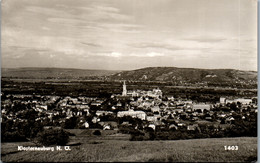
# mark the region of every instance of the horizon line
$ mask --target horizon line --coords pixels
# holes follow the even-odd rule
[[[120,70],[116,69],[101,69],[85,68],[76,68],[70,67],[72,68],[58,67],[1,67],[1,69],[24,69],[28,68],[29,70],[29,68],[48,69],[69,69],[86,70],[95,70],[99,71],[97,70],[110,71],[130,71],[142,69],[149,68],[172,68],[189,69],[194,69],[215,70],[233,70],[248,71],[259,72],[256,70],[247,70],[231,68],[200,68],[184,67],[168,66],[158,66],[150,67],[152,66],[148,66],[146,67],[131,69]]]

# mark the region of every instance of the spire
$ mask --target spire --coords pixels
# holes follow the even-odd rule
[[[126,96],[127,95],[127,91],[125,81],[124,79],[123,88],[122,96]]]

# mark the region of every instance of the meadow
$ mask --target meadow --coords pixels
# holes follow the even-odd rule
[[[78,134],[71,138],[70,146],[71,150],[69,151],[31,151],[17,151],[17,145],[30,146],[35,146],[32,142],[9,143],[2,143],[2,161],[7,162],[82,162],[155,162],[230,162],[247,162],[256,161],[257,155],[257,137],[225,138],[198,139],[186,140],[164,141],[128,141],[128,135],[115,133],[99,136],[87,136],[88,134]],[[237,145],[239,150],[225,150],[224,146],[229,146]]]

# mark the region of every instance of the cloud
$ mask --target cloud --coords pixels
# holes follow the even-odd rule
[[[51,16],[62,17],[71,17],[72,15],[68,12],[67,12],[64,10],[59,10],[54,8],[50,8],[38,6],[28,6],[24,9],[27,11],[31,12],[35,14],[39,14]]]
[[[81,20],[74,18],[48,18],[48,21],[51,22],[61,24],[75,25],[79,25],[83,24],[81,25],[86,25],[90,24],[89,22],[82,20]]]
[[[52,30],[51,29],[47,27],[44,27],[43,25],[42,29],[48,31]]]
[[[88,56],[97,57],[95,56],[103,57],[101,56],[107,57],[111,57],[116,58],[123,57],[122,53],[116,52],[96,52],[98,53],[91,54]]]
[[[143,28],[145,28],[141,25],[139,25],[127,23],[100,23],[95,26],[97,26],[101,28],[103,29],[101,30],[107,30],[112,32],[116,32],[131,33],[140,33]]]
[[[165,43],[159,43],[151,42],[149,43],[138,43],[130,44],[128,45],[135,48],[144,49],[164,49],[173,51],[177,50],[181,50],[182,48],[180,46],[172,45]]]
[[[254,11],[249,10],[241,15],[239,20],[230,21],[240,13],[237,8],[230,8],[238,4],[234,1],[217,3],[215,1],[208,4],[203,1],[203,5],[191,4],[180,1],[163,1],[161,4],[156,1],[146,1],[135,3],[131,1],[126,1],[114,0],[112,4],[106,0],[99,0],[77,1],[76,3],[70,0],[66,0],[62,1],[58,0],[33,1],[29,0],[7,0],[3,2],[2,17],[2,51],[3,63],[6,59],[14,65],[22,63],[17,61],[23,60],[23,65],[28,64],[35,64],[46,65],[54,64],[58,58],[63,61],[59,63],[64,67],[79,66],[83,68],[88,68],[91,61],[93,67],[100,65],[104,67],[106,62],[114,69],[118,69],[119,62],[122,67],[149,66],[158,64],[163,65],[165,64],[174,66],[179,65],[186,65],[189,61],[191,66],[210,65],[225,66],[225,59],[230,65],[238,63],[246,63],[245,61],[257,60],[257,44],[256,31]],[[197,11],[209,11],[208,7],[216,12],[203,14]],[[238,26],[239,22],[247,22],[239,28]],[[223,9],[221,6],[226,6],[226,2],[231,6]],[[245,66],[251,67],[256,66],[249,64]],[[249,0],[242,3],[251,3]],[[122,65],[123,62],[128,66]]]
[[[100,52],[98,53],[97,53],[89,55],[90,56],[102,56],[109,57],[118,58],[133,57],[140,57],[144,58],[149,57],[149,58],[156,57],[161,57],[166,55],[163,53],[154,52],[142,53],[128,53],[112,52]]]
[[[147,53],[146,56],[151,57],[163,56],[165,55],[161,53],[151,52],[149,53]]]
[[[103,47],[101,45],[93,43],[81,42],[81,44],[93,47]]]
[[[117,57],[121,57],[122,55],[122,54],[117,52],[113,52],[108,56]]]
[[[85,10],[86,16],[85,18],[90,20],[97,21],[105,21],[109,20],[110,22],[115,21],[119,22],[122,21],[126,21],[133,20],[133,17],[131,16],[120,13],[120,10],[117,8],[109,6],[105,6],[103,3],[103,5],[99,4],[97,5],[95,4],[88,7],[77,7],[77,9],[81,9],[84,13]]]
[[[79,9],[94,11],[104,12],[117,13],[120,11],[119,9],[114,7],[109,6],[105,6],[104,3],[102,7],[100,4],[94,4],[90,7],[76,7]]]
[[[227,38],[214,36],[194,36],[192,37],[184,38],[184,40],[194,41],[198,42],[207,43],[214,43],[221,42],[227,40]]]

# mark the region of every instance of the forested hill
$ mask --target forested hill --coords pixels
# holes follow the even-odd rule
[[[230,69],[202,69],[188,68],[166,67],[146,67],[148,68],[144,68],[130,71],[126,71],[120,72],[110,76],[112,78],[110,79],[121,80],[131,80],[154,81],[168,81],[186,83],[186,82],[191,83],[214,82],[223,83],[221,82],[242,83],[256,83],[257,81],[257,72],[255,71],[246,71]]]
[[[98,70],[82,69],[56,68],[14,68],[10,69],[2,68],[2,77],[7,78],[30,79],[78,79],[109,80],[116,80],[139,81],[143,81],[170,82],[177,85],[187,85],[191,84],[207,86],[228,86],[240,88],[257,88],[257,71],[246,71],[231,69],[204,69],[188,68],[166,67],[148,67],[136,70],[124,71]]]

